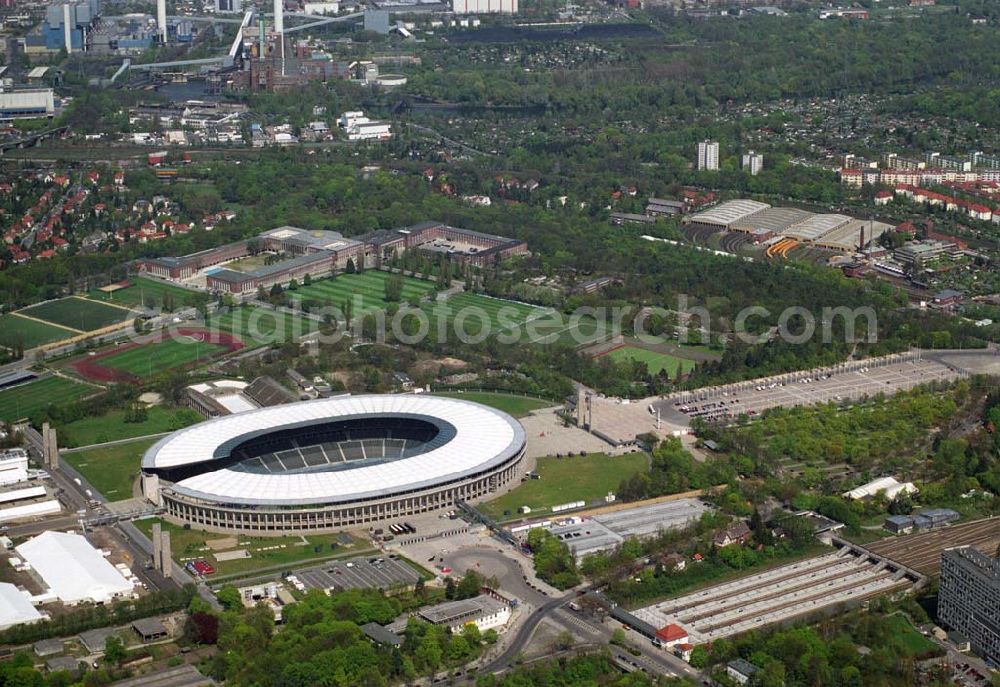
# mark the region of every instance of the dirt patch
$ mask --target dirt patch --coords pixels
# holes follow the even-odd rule
[[[460,359],[449,357],[433,359],[419,361],[413,364],[412,368],[412,372],[419,375],[428,374],[437,374],[443,366],[449,372],[464,370],[468,367],[468,363]]]

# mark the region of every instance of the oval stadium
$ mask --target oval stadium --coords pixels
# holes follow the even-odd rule
[[[166,517],[176,522],[215,531],[278,534],[345,529],[454,506],[456,500],[472,501],[493,495],[521,479],[526,435],[521,425],[506,413],[464,400],[416,394],[344,396],[269,407],[208,420],[165,436],[148,450],[142,460],[142,485],[144,496],[164,509]]]

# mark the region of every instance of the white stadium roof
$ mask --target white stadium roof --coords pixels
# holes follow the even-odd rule
[[[87,601],[102,603],[132,592],[134,587],[81,535],[52,531],[48,531],[16,547],[16,551],[38,574],[53,593],[64,603],[71,604]]]
[[[506,413],[469,401],[418,394],[398,394],[337,397],[269,407],[213,419],[174,433],[162,439],[145,453],[142,465],[145,471],[167,470],[203,464],[206,472],[181,479],[171,487],[179,493],[219,502],[266,505],[328,504],[372,498],[413,490],[471,476],[505,461],[524,448],[525,434],[520,424]],[[231,449],[248,440],[278,431],[354,419],[395,417],[435,422],[450,428],[448,440],[428,443],[426,452],[395,460],[351,463],[345,469],[264,474],[221,467],[211,471],[211,461],[228,459]]]

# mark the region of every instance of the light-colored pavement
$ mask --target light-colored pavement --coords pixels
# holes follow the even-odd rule
[[[560,416],[556,414],[556,408],[537,410],[525,417],[519,418],[519,421],[525,429],[527,437],[526,456],[533,458],[584,451],[588,453],[607,452],[613,448],[602,439],[573,425],[566,425]]]

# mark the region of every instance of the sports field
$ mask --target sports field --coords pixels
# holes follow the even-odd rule
[[[124,500],[132,497],[132,482],[138,475],[142,457],[146,450],[156,442],[155,438],[74,452],[63,453],[62,458],[81,473],[87,481],[110,501]]]
[[[99,392],[99,388],[56,376],[52,376],[8,389],[0,391],[0,420],[11,421],[30,416],[53,403],[62,404],[84,396]]]
[[[108,293],[95,289],[88,293],[88,299],[131,307],[141,305],[151,308],[163,307],[164,296],[169,294],[173,297],[175,307],[179,307],[184,304],[186,298],[196,292],[171,284],[152,279],[139,277],[131,279],[128,287]]]
[[[77,332],[13,314],[0,315],[0,346],[11,348],[21,346],[26,350],[40,345],[65,339],[75,336]]]
[[[36,318],[81,331],[93,331],[131,318],[135,315],[126,308],[113,306],[79,297],[67,297],[18,310],[20,314]]]
[[[179,562],[194,558],[205,559],[216,569],[216,573],[207,578],[210,582],[213,577],[242,573],[279,566],[289,566],[320,558],[361,555],[371,550],[356,539],[352,539],[350,545],[344,545],[348,537],[344,533],[296,536],[254,537],[243,535],[234,538],[236,545],[221,550],[245,549],[251,557],[218,562],[205,542],[226,540],[230,535],[209,533],[193,528],[188,529],[156,518],[144,518],[133,522],[138,529],[150,537],[153,524],[159,522],[164,530],[170,532],[171,548],[175,559]]]
[[[319,323],[307,318],[271,310],[267,308],[243,306],[213,317],[208,324],[210,329],[228,332],[240,339],[246,348],[253,348],[265,345],[278,344],[299,339],[304,335],[317,330]]]
[[[528,415],[531,411],[560,404],[554,401],[549,401],[510,394],[486,392],[456,392],[436,392],[435,395],[461,399],[482,404],[505,412],[516,418]]]
[[[604,498],[609,491],[616,492],[621,482],[638,473],[647,471],[649,458],[645,453],[635,453],[612,457],[602,453],[562,458],[548,457],[538,458],[536,470],[541,478],[527,480],[507,494],[480,506],[481,510],[493,517],[504,520],[518,517],[517,509],[523,505],[544,512],[553,506],[580,500],[589,502]]]
[[[201,421],[202,417],[189,408],[167,408],[160,406],[152,406],[147,409],[145,422],[125,422],[125,410],[114,410],[98,416],[85,417],[67,424],[57,426],[60,445],[68,447],[83,446],[144,436],[176,430]]]
[[[205,342],[198,342],[184,338],[169,338],[161,341],[138,346],[103,357],[99,362],[102,366],[131,374],[141,378],[146,378],[156,373],[205,361],[227,350],[226,346]]]
[[[380,271],[368,271],[360,274],[343,274],[333,278],[314,282],[308,286],[301,286],[295,291],[290,292],[294,297],[306,300],[314,300],[340,308],[346,300],[354,303],[354,316],[387,308],[385,284],[392,274]],[[434,292],[436,288],[435,283],[404,276],[401,300],[405,302],[413,298],[419,298]]]
[[[613,350],[605,354],[616,362],[623,362],[627,360],[634,360],[645,363],[651,375],[657,375],[664,371],[671,377],[676,376],[679,367],[683,373],[690,372],[695,366],[695,362],[666,354],[627,345]]]

